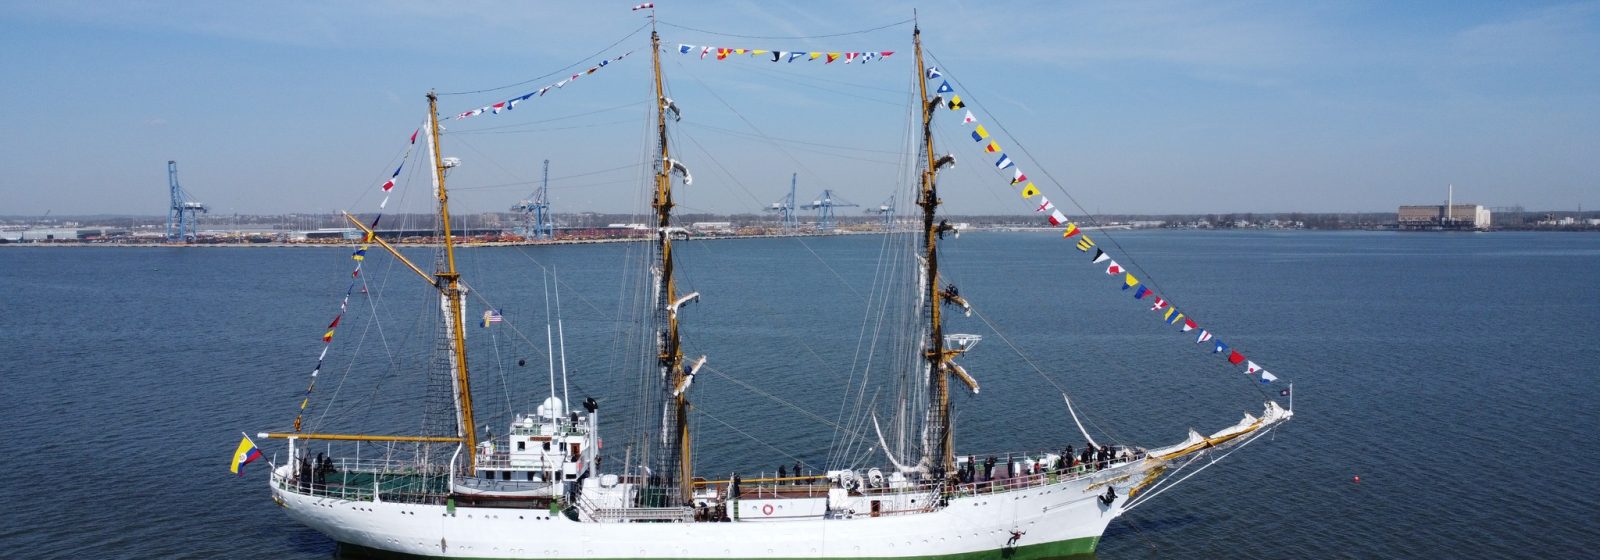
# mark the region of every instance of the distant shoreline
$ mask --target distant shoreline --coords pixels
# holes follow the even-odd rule
[[[0,243],[0,248],[85,248],[104,247],[149,249],[157,248],[345,248],[361,244],[354,239],[333,243],[308,243],[286,242],[253,243],[245,242],[178,244],[154,243],[118,243],[67,241],[21,242]],[[1387,228],[1331,229],[1295,228],[1291,229],[1187,228],[1132,228],[1125,226],[1079,228],[1088,231],[1118,230],[1125,231],[1163,231],[1216,232],[1251,231],[1295,232],[1357,231],[1372,232],[1437,233],[1489,233],[1534,231],[1579,233],[1600,231],[1589,229],[1505,230],[1474,231],[1470,230],[1407,230]],[[515,247],[625,243],[635,243],[651,241],[649,237],[630,238],[570,239],[547,241],[517,241],[463,242],[456,245],[461,248]],[[854,235],[881,235],[882,231],[844,231],[831,234],[802,233],[798,234],[708,235],[702,236],[674,237],[679,240],[700,241],[849,236]],[[970,230],[965,233],[999,232],[1050,233],[1062,231],[1055,227],[996,227]],[[438,242],[390,242],[396,247],[441,247]]]

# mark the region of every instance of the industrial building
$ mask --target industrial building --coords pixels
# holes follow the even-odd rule
[[[1491,213],[1485,206],[1470,204],[1450,204],[1446,205],[1412,205],[1398,207],[1397,225],[1402,229],[1469,229],[1484,230],[1489,229],[1491,222]]]

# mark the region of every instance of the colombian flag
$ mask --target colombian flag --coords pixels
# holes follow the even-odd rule
[[[262,453],[253,443],[247,435],[244,435],[233,457],[230,471],[235,474],[242,475],[242,470],[245,465],[262,457]]]

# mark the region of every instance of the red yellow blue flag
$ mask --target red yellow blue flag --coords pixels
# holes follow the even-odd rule
[[[249,437],[244,435],[233,456],[230,469],[232,473],[242,475],[244,465],[261,458],[262,454]]]

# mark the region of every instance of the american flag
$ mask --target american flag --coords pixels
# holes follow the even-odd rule
[[[491,309],[485,311],[482,317],[481,327],[486,328],[492,323],[502,322],[503,318],[499,309]]]

